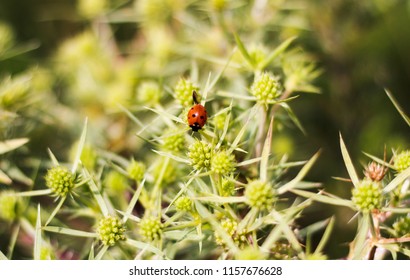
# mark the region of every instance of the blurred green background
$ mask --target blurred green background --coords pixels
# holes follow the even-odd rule
[[[362,150],[382,158],[385,146],[390,159],[392,149],[409,149],[410,131],[385,94],[384,87],[392,92],[406,112],[410,112],[410,0],[380,0],[366,1],[344,0],[274,1],[282,11],[277,15],[285,20],[273,27],[269,34],[288,32],[298,34],[297,43],[317,61],[324,72],[315,83],[323,93],[319,95],[305,95],[292,103],[293,109],[305,128],[307,136],[295,129],[289,131],[276,142],[278,148],[289,146],[292,160],[303,160],[310,157],[317,149],[322,149],[321,158],[309,173],[308,180],[322,182],[326,190],[346,198],[350,197],[350,188],[349,184],[339,182],[331,177],[347,177],[339,146],[339,132],[341,132],[356,164],[357,169],[361,168],[360,164],[367,164],[368,159],[362,154]],[[78,14],[76,1],[66,0],[0,0],[0,21],[9,25],[12,29],[16,55],[3,58],[0,62],[0,77],[11,74],[17,74],[37,64],[47,67],[50,58],[54,55],[61,42],[90,27],[90,23]],[[353,214],[346,209],[329,209],[323,205],[316,204],[302,220],[307,223],[327,218],[333,213],[337,216],[337,225],[329,246],[329,258],[337,258],[345,256],[348,250],[348,242],[352,240],[355,227],[355,223],[349,223],[352,235],[346,234],[346,225]],[[33,136],[37,140],[31,143],[31,151],[44,154],[45,147],[51,146],[61,148],[55,152],[64,154],[73,139],[63,133],[51,136],[52,132],[38,128]],[[115,38],[125,44],[137,36],[140,31],[141,26],[132,22],[115,23]],[[119,6],[127,5],[131,1],[114,1]],[[56,137],[67,143],[52,144]],[[269,44],[269,38],[265,38],[265,43]],[[338,229],[345,234],[337,234]],[[26,135],[13,135],[17,137]]]

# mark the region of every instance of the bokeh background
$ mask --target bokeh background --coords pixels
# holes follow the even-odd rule
[[[386,147],[388,160],[394,149],[409,149],[410,131],[385,94],[385,87],[391,91],[406,112],[410,112],[410,0],[372,0],[366,1],[344,0],[318,0],[298,1],[266,0],[271,3],[272,23],[262,39],[265,45],[269,46],[271,38],[298,36],[297,43],[317,62],[323,73],[314,83],[321,90],[321,94],[305,95],[292,103],[292,107],[306,130],[306,135],[295,129],[288,130],[277,137],[275,144],[277,149],[284,149],[293,160],[304,160],[321,148],[322,152],[320,159],[309,173],[309,180],[323,183],[326,190],[346,198],[350,197],[350,185],[336,180],[332,177],[347,177],[340,151],[338,138],[341,131],[358,170],[368,162],[362,151],[381,157]],[[84,31],[94,28],[91,20],[78,10],[79,1],[63,0],[0,0],[0,23],[11,30],[11,38],[8,55],[0,59],[0,78],[10,75],[16,75],[39,65],[46,70],[51,65],[59,48],[64,41]],[[0,137],[30,137],[28,147],[32,154],[44,157],[47,148],[51,147],[57,156],[64,157],[78,133],[69,133],[69,128],[52,129],[46,118],[40,117],[41,111],[31,113],[33,117],[38,116],[37,120],[28,127],[23,126],[0,131]],[[336,215],[337,221],[335,231],[327,249],[330,259],[346,256],[348,249],[348,242],[352,240],[356,226],[354,222],[348,223],[353,214],[349,210],[329,208],[316,203],[302,219],[301,223],[327,218],[332,214]],[[111,1],[110,6],[113,11],[123,9],[123,14],[112,14],[114,19],[110,23],[116,39],[125,54],[139,48],[139,37],[144,29],[144,22],[135,21],[125,7],[130,6],[131,11],[136,8],[132,1]],[[56,99],[65,100],[58,80],[53,86]],[[190,1],[189,9],[201,9],[200,1]],[[239,5],[231,4],[233,9],[241,5],[255,5],[254,1],[238,1]],[[126,153],[126,147],[115,147],[120,153]],[[0,29],[0,45],[8,39],[2,38]],[[23,135],[26,127],[30,135]],[[197,17],[198,22],[205,19]],[[240,26],[243,31],[247,26]]]

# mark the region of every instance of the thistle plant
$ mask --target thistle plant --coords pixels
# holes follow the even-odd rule
[[[410,153],[405,147],[394,148],[390,161],[366,153],[371,160],[360,176],[342,138],[340,145],[349,178],[341,180],[347,185],[346,198],[333,195],[326,184],[312,182],[311,171],[320,157],[318,152],[305,159],[307,151],[287,152],[310,137],[303,125],[308,120],[297,118],[306,93],[320,93],[315,81],[321,72],[312,56],[304,48],[304,32],[312,27],[303,24],[308,16],[292,9],[292,2],[283,9],[270,1],[242,2],[220,0],[206,1],[140,0],[120,3],[110,1],[80,0],[75,8],[83,30],[59,43],[46,62],[0,76],[0,216],[2,244],[0,258],[63,259],[67,254],[77,259],[329,259],[326,243],[338,232],[333,231],[338,216],[315,217],[315,201],[337,207],[347,207],[358,225],[347,259],[373,259],[379,249],[410,258],[407,247],[409,223],[408,212]],[[15,48],[17,38],[6,24],[0,23],[0,67],[7,72],[7,59],[29,51],[30,47]],[[207,123],[195,132],[187,124],[187,114],[194,102],[206,107]],[[278,149],[277,142],[297,134],[289,149]],[[410,122],[398,104],[393,102],[406,121]],[[16,247],[24,249],[18,257]],[[301,24],[298,28],[289,21]]]

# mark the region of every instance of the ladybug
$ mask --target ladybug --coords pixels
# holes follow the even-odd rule
[[[192,131],[196,132],[200,129],[206,124],[207,118],[207,112],[203,105],[199,104],[198,100],[197,99],[197,95],[196,91],[193,91],[193,100],[195,104],[189,111],[188,114],[187,119],[188,117],[188,123],[192,130]]]

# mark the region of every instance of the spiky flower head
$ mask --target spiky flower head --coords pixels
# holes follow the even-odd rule
[[[363,212],[369,212],[375,209],[381,209],[383,199],[382,186],[380,182],[372,181],[367,178],[361,181],[360,181],[358,185],[352,190],[352,200],[359,210]]]
[[[65,196],[72,191],[75,185],[75,175],[66,168],[61,166],[56,166],[48,169],[46,176],[45,175],[46,186],[52,190],[55,195],[60,196]]]
[[[234,171],[235,171],[236,162],[235,160],[235,156],[231,153],[225,150],[220,150],[213,154],[211,161],[211,170],[216,173],[219,174],[224,175],[228,175]]]
[[[220,191],[220,195],[224,197],[231,196],[235,194],[235,183],[227,178],[223,177],[221,184]]]
[[[163,226],[160,221],[159,218],[152,216],[151,216],[143,218],[140,222],[139,234],[146,240],[149,241],[158,240],[162,237]]]
[[[407,217],[402,217],[397,220],[396,221],[393,225],[393,228],[397,237],[409,237],[410,235],[410,217],[406,216]]]
[[[246,200],[248,205],[259,210],[270,209],[272,208],[273,204],[276,200],[276,192],[272,185],[268,183],[258,180],[256,180],[249,183],[248,184],[245,189],[245,194]]]
[[[410,167],[410,150],[406,150],[394,156],[394,167],[399,173],[404,171],[405,170],[409,167]]]
[[[17,196],[16,192],[11,190],[6,190],[8,191],[2,191],[0,194],[0,216],[3,220],[11,222],[20,216],[26,207],[26,203],[21,196]]]
[[[127,168],[127,172],[129,177],[132,179],[136,181],[141,181],[144,177],[146,169],[146,167],[144,163],[140,161],[135,161],[133,158]]]
[[[288,260],[297,259],[297,251],[293,249],[293,248],[289,242],[285,241],[276,241],[272,246],[270,250],[271,252],[271,258],[275,260]]]
[[[161,95],[161,91],[159,86],[156,82],[150,81],[146,81],[142,83],[141,83],[137,89],[137,100],[139,101],[147,106],[154,106],[158,104],[160,100]]]
[[[180,196],[175,202],[175,206],[177,211],[182,212],[188,212],[192,211],[193,207],[192,201],[189,197],[185,196]]]
[[[378,164],[375,162],[371,162],[365,169],[364,173],[366,177],[367,178],[373,181],[381,181],[384,177],[386,173],[387,169],[379,164]]]
[[[192,105],[193,103],[193,92],[194,90],[197,94],[197,101],[200,102],[201,98],[201,96],[199,92],[199,87],[197,87],[194,83],[189,80],[182,78],[180,78],[175,88],[175,97],[183,107],[187,107]]]
[[[170,128],[172,129],[168,129],[164,132],[163,145],[162,145],[164,150],[177,153],[181,151],[185,148],[185,136],[184,132],[181,132],[181,130]]]
[[[212,145],[203,141],[195,141],[194,143],[190,145],[189,149],[188,156],[192,165],[194,169],[199,170],[203,169],[204,168],[209,168],[211,165],[211,161],[213,152],[213,148]]]
[[[250,90],[251,94],[256,97],[258,103],[266,106],[267,105],[274,102],[282,93],[282,87],[280,83],[278,78],[270,73],[264,72],[255,78]]]
[[[108,215],[100,220],[98,224],[97,233],[99,238],[105,246],[113,246],[119,241],[127,240],[126,239],[125,233],[126,229],[125,226],[119,219],[119,218]]]
[[[238,229],[238,222],[235,220],[231,218],[225,218],[221,220],[221,225],[227,234],[231,237],[235,244],[236,245],[240,248],[244,248],[247,243],[247,231],[244,229],[240,231]],[[222,246],[226,246],[226,244],[224,240],[216,230],[215,232],[215,240],[217,244]]]

